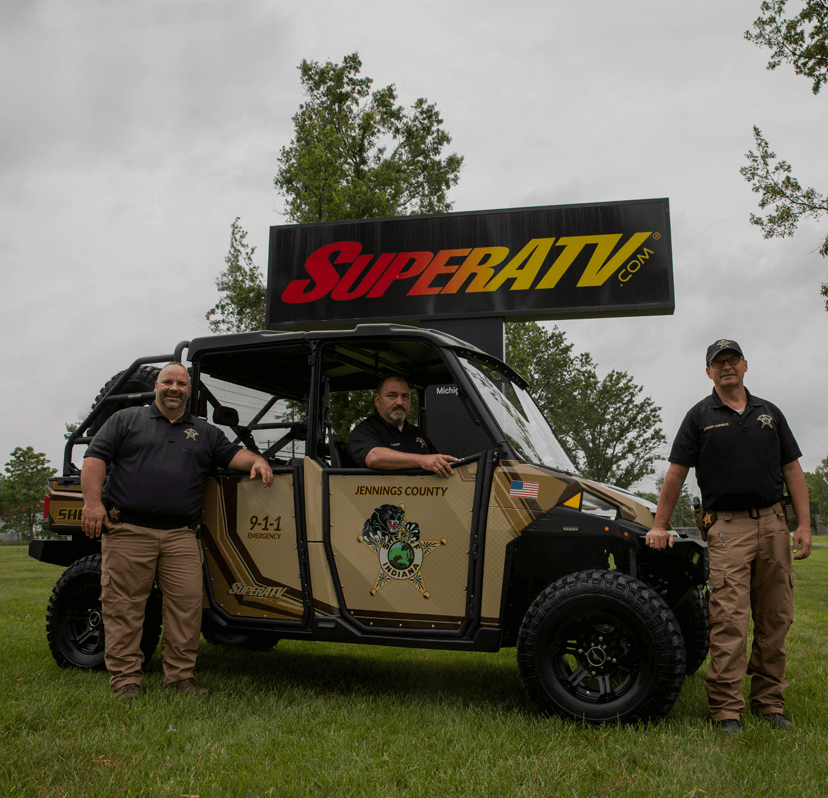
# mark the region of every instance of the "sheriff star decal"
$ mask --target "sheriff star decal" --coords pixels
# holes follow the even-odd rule
[[[730,341],[725,339],[721,339],[715,344],[721,349],[723,349],[730,346]]]
[[[361,534],[358,539],[364,545],[372,549],[378,557],[380,569],[370,594],[375,597],[381,589],[394,580],[404,580],[409,582],[427,599],[432,596],[427,590],[421,572],[422,561],[437,548],[447,544],[446,538],[430,541],[420,540],[420,532],[418,524],[406,520],[404,504],[396,505],[385,504],[375,509],[371,516],[365,523]]]
[[[761,414],[763,415],[758,416],[757,420],[761,423],[762,428],[767,427],[773,428],[772,424],[773,420],[772,417],[766,414]]]
[[[184,431],[185,435],[187,439],[196,440],[197,438],[198,432],[192,428],[191,428]]]

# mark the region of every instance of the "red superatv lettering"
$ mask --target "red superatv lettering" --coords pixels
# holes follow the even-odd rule
[[[421,251],[362,254],[362,244],[354,241],[335,242],[316,249],[306,260],[305,267],[310,279],[292,280],[281,294],[282,301],[295,304],[316,301],[330,295],[335,302],[362,298],[381,298],[395,281],[410,282],[407,296],[498,291],[505,286],[509,291],[553,289],[585,247],[592,247],[592,253],[577,283],[577,287],[601,287],[653,233],[649,232],[634,233],[627,242],[612,254],[622,238],[622,234],[612,234],[532,239],[509,260],[510,248],[497,246],[440,250],[436,253]],[[546,263],[553,247],[561,250],[550,265]],[[348,265],[344,273],[335,267]],[[653,251],[644,250],[646,258]]]

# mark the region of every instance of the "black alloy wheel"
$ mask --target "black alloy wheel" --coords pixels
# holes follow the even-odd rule
[[[47,637],[50,649],[56,662],[60,667],[99,670],[105,670],[104,654],[105,642],[101,595],[101,555],[95,554],[78,560],[68,567],[56,584],[50,598],[47,613]],[[154,586],[146,607],[144,628],[141,644],[145,665],[151,658],[157,646],[161,630],[161,594]]]
[[[523,684],[529,698],[541,712],[596,723],[611,721],[631,722],[656,720],[665,716],[679,695],[685,672],[684,643],[675,617],[661,597],[642,582],[620,572],[595,570],[568,575],[544,590],[527,610],[518,638],[518,665]]]

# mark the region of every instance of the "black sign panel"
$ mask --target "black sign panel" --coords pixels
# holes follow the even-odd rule
[[[541,207],[271,227],[266,324],[271,327],[306,326],[362,322],[498,316],[513,320],[673,313],[674,305],[669,208],[667,199]]]

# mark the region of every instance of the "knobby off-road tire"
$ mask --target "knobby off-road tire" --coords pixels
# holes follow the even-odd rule
[[[80,559],[67,568],[56,584],[49,602],[47,613],[47,637],[53,657],[60,667],[99,670],[105,670],[104,655],[105,640],[101,601],[101,555],[95,554]],[[157,646],[161,630],[161,594],[154,586],[146,607],[145,621],[141,645],[145,664],[149,661]]]
[[[568,575],[545,589],[531,605],[524,618],[518,637],[518,666],[523,685],[529,698],[541,712],[594,723],[648,721],[663,718],[677,700],[685,675],[684,643],[676,619],[662,598],[641,581],[616,571],[593,570]]]
[[[694,674],[704,662],[707,656],[709,648],[708,604],[698,589],[694,588],[681,605],[674,610],[684,641],[686,660],[686,668],[685,672],[687,676]]]
[[[202,630],[202,634],[206,641],[213,645],[259,651],[265,651],[270,650],[276,646],[280,639],[276,634],[264,632],[263,633],[243,634],[214,630]]]
[[[141,366],[135,372],[119,390],[118,394],[135,394],[153,391],[160,368],[153,366]],[[128,407],[139,406],[146,403],[139,400],[133,400],[116,403],[108,403],[99,416],[95,420],[87,432],[88,435],[94,435],[111,415],[117,411]],[[112,377],[102,388],[92,405],[92,410],[100,403],[124,372],[123,370]]]

